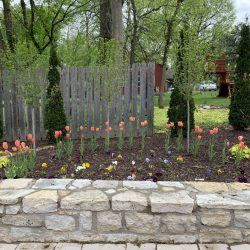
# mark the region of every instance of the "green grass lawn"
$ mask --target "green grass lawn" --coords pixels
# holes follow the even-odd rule
[[[205,127],[224,125],[228,125],[228,111],[229,113],[228,107],[230,103],[230,98],[225,98],[217,97],[218,93],[216,90],[211,92],[205,92],[201,93],[195,91],[193,95],[196,107],[195,116],[195,121],[196,125],[199,125]],[[158,109],[158,96],[154,96],[154,104],[155,106],[154,111],[154,126],[155,132],[163,132],[165,128],[165,125],[167,121],[167,109],[169,105],[170,97],[170,93],[165,93],[164,97],[164,101],[165,109]],[[203,104],[219,106],[223,107],[223,109],[214,109],[206,110],[198,107]]]

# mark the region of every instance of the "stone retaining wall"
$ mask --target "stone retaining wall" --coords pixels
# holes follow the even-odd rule
[[[3,180],[0,184],[0,242],[73,242],[90,243],[126,242],[141,243],[145,242],[168,243],[221,242],[226,243],[250,242],[250,184],[230,183],[232,184],[218,183],[192,182],[157,182],[159,183],[132,181],[98,181],[62,179],[42,179],[38,180],[28,179],[19,179],[15,180]]]

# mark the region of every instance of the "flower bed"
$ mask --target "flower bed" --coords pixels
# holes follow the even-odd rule
[[[248,130],[240,133],[243,138],[239,138],[239,132],[225,128],[213,129],[202,129],[197,127],[191,145],[191,154],[186,153],[186,140],[179,137],[177,140],[170,137],[168,142],[168,134],[156,134],[152,137],[146,138],[144,147],[142,150],[142,138],[133,138],[133,142],[128,138],[122,138],[124,142],[121,150],[121,138],[115,139],[110,139],[108,148],[107,145],[107,139],[96,139],[93,137],[87,140],[82,137],[81,141],[71,140],[68,134],[64,140],[64,144],[58,139],[58,145],[47,147],[45,142],[38,144],[39,150],[36,154],[36,160],[32,156],[32,151],[29,147],[32,143],[27,143],[21,148],[22,156],[29,152],[29,158],[25,158],[24,161],[28,159],[28,163],[30,170],[22,176],[15,176],[11,177],[50,178],[86,178],[94,180],[99,179],[130,180],[151,180],[155,181],[166,180],[178,181],[191,180],[197,180],[231,182],[235,181],[246,182],[250,180],[250,170],[249,149],[245,146],[250,140],[250,133]],[[0,179],[6,178],[5,172],[8,168],[6,163],[6,167],[0,167]],[[243,142],[243,150],[238,150],[238,145]],[[59,159],[57,150],[62,150],[60,159]],[[84,149],[81,154],[81,147],[84,141]],[[8,149],[16,146],[10,143]],[[23,165],[22,158],[18,158]],[[1,162],[7,159],[0,158]],[[29,138],[31,142],[33,138]]]

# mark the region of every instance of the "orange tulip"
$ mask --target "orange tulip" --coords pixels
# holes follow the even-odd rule
[[[100,130],[100,128],[98,127],[94,130],[97,132],[101,131]]]
[[[119,128],[122,133],[124,131],[124,127],[121,127]]]
[[[141,126],[144,127],[145,126],[144,122],[145,121],[141,122]]]
[[[33,145],[35,142],[35,138],[33,137],[31,141]]]
[[[70,130],[70,126],[65,126],[65,129],[68,133]]]
[[[239,144],[239,148],[242,149],[246,148],[245,147],[245,144],[242,140]]]
[[[218,128],[213,128],[214,134],[217,134],[218,132]]]
[[[212,135],[214,135],[214,130],[209,130],[209,134]]]
[[[26,146],[25,148],[27,152],[30,150],[29,146]]]
[[[12,151],[15,152],[17,152],[17,147],[12,147]]]
[[[129,117],[129,121],[133,123],[134,121],[135,123],[135,117],[131,116]]]
[[[178,127],[183,127],[184,125],[182,121],[178,121],[177,125],[178,123]]]
[[[21,145],[20,140],[16,140],[15,142],[15,146],[18,147],[20,147],[20,143]]]
[[[60,132],[59,131],[55,131],[54,136],[56,138],[58,138],[60,136]]]
[[[200,136],[199,134],[197,137],[198,140],[201,140],[202,138],[201,134]]]
[[[203,132],[203,129],[198,126],[196,126],[195,129],[195,133],[200,134]]]
[[[6,150],[8,149],[8,143],[7,142],[3,142],[2,145],[3,149]]]
[[[120,123],[121,126],[124,126],[125,124],[124,120],[123,122],[122,120]]]
[[[33,138],[33,137],[32,133],[29,133],[27,136],[27,138],[30,142]]]
[[[60,129],[59,131],[59,136],[63,135],[62,134],[62,131]]]
[[[148,121],[146,120],[144,120],[144,126],[148,126]]]

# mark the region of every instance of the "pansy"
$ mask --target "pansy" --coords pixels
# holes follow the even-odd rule
[[[176,158],[177,162],[183,162],[184,160],[184,158],[180,155]]]
[[[171,155],[172,153],[171,149],[170,151],[169,149],[167,152],[168,155]]]
[[[224,173],[224,171],[220,169],[219,170],[218,168],[217,173],[220,174]]]
[[[81,166],[77,166],[76,168],[76,172],[80,172],[86,169],[86,167]]]
[[[165,159],[164,158],[164,163],[167,164],[169,163],[169,160]]]
[[[115,170],[115,166],[109,165],[111,166],[106,167],[105,170],[110,173],[111,172],[114,170]]]
[[[130,181],[134,180],[134,177],[130,176],[127,176],[127,180],[131,180]]]
[[[119,163],[116,161],[112,161],[112,165],[117,165]]]
[[[135,163],[135,160],[132,160],[131,164],[134,165],[135,165],[136,161]]]
[[[121,154],[118,154],[117,159],[117,160],[121,161],[123,158]]]
[[[145,160],[146,163],[149,163],[150,161],[149,157],[148,159],[147,157]]]
[[[82,167],[89,168],[90,167],[90,163],[86,162],[84,163],[82,163]]]
[[[43,162],[41,166],[43,167],[41,168],[47,168],[48,166],[46,162],[45,162],[44,163]]]

